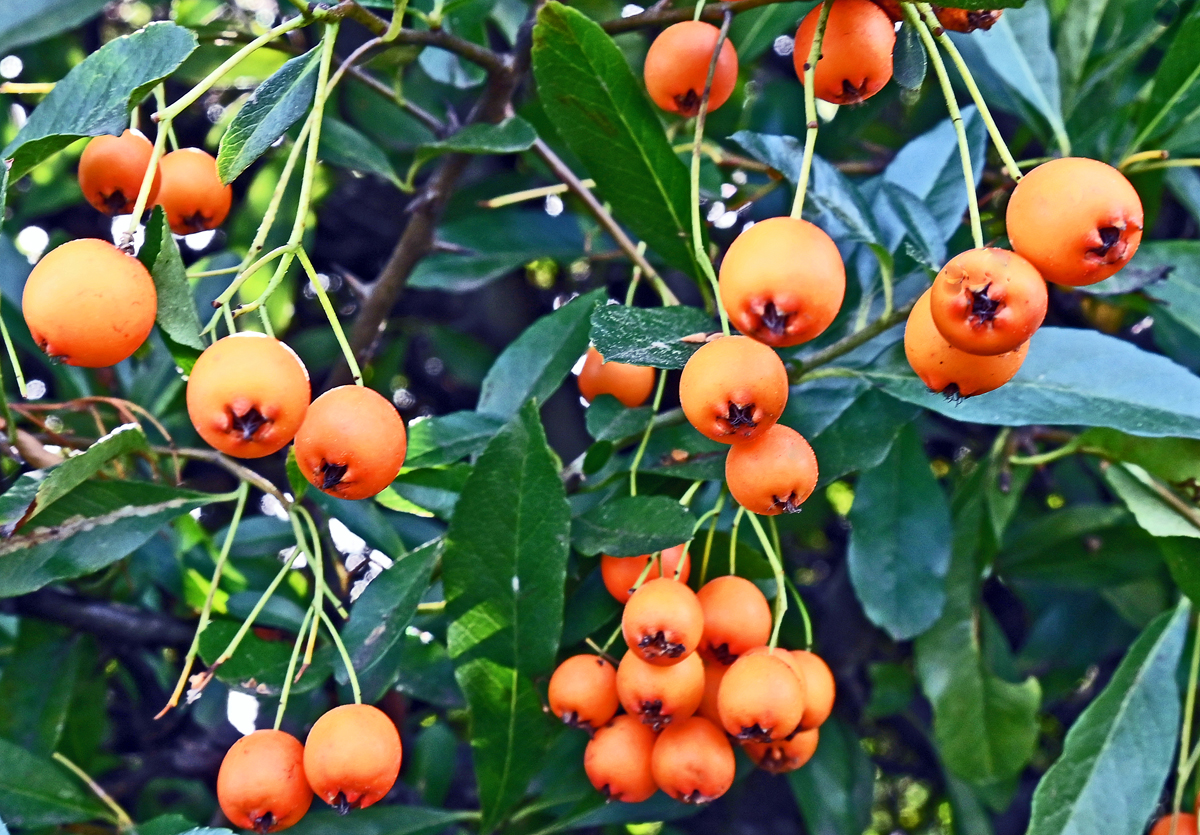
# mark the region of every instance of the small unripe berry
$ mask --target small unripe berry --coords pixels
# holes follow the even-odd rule
[[[700,716],[694,716],[684,721],[673,724],[660,734],[652,755],[652,771],[655,781],[663,791],[675,799],[690,804],[703,804],[721,797],[731,786],[735,775],[736,765],[733,750],[723,731],[710,721]]]
[[[349,704],[336,707],[321,716],[311,729],[304,748],[304,772],[314,792],[342,814],[373,805],[390,791],[398,775],[402,757],[401,741],[395,724],[384,712],[370,705]]]
[[[601,561],[602,577],[607,590],[619,603],[626,604],[633,591],[633,587],[642,574],[653,555],[643,555],[635,557],[614,557],[602,554]],[[682,568],[679,572],[678,580],[682,583],[686,583],[690,575],[690,555],[685,553],[686,543],[665,549],[661,553],[661,570],[657,560],[646,575],[646,582],[660,577],[675,578],[682,557]]]
[[[616,669],[606,659],[593,655],[578,655],[567,659],[555,670],[549,682],[548,699],[552,712],[566,724],[591,732],[605,724],[615,715],[619,707],[616,682]]]
[[[695,593],[685,584],[669,578],[660,578],[644,583],[630,598],[622,616],[622,629],[625,640],[631,651],[650,664],[665,666],[675,664],[694,653],[698,646],[703,632],[703,612]]]
[[[298,740],[283,731],[265,729],[256,731],[238,740],[227,752],[221,764],[217,779],[217,795],[222,811],[234,825],[261,833],[275,832],[290,827],[300,820],[309,809],[313,794],[305,777],[303,766],[304,748]]]
[[[608,800],[636,803],[649,799],[657,789],[651,769],[651,757],[658,734],[629,714],[614,717],[610,723],[598,729],[586,748],[584,755],[584,768],[590,782]]]
[[[656,731],[694,714],[700,705],[705,687],[704,667],[697,653],[672,666],[657,666],[646,663],[630,650],[623,657],[617,670],[617,691],[622,705],[629,714],[636,717]]]
[[[706,662],[713,661],[721,665],[731,665],[743,652],[767,642],[771,633],[773,622],[770,606],[761,591],[750,581],[734,575],[713,578],[696,593],[704,614],[704,629],[699,650]]]

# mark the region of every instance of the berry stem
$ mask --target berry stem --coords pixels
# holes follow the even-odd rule
[[[931,33],[912,4],[904,2],[902,9],[909,23],[919,35],[934,67],[956,134],[968,199],[968,204],[974,247],[978,249],[984,246],[972,163],[963,121],[944,61]]]
[[[699,583],[702,587],[705,582],[716,528],[728,494],[726,486],[723,481],[715,507],[710,512],[712,516],[709,526],[702,560]],[[697,523],[697,531],[702,521]]]
[[[693,17],[693,21],[699,21],[701,17],[707,0],[699,0],[695,5]]]
[[[25,379],[13,341],[2,315],[0,315],[0,335],[3,339],[8,356],[13,368],[17,383],[19,393],[23,399],[28,399],[27,387]]]
[[[94,780],[81,768],[61,753],[55,751],[51,757],[70,771],[88,787],[112,812],[120,832],[132,831],[135,827],[135,823],[125,810]]]
[[[626,295],[624,303],[627,307],[631,306],[633,301],[636,290],[643,275],[643,271],[640,265],[635,263],[632,272],[631,280]],[[639,241],[636,248],[638,255],[644,258],[646,247],[645,241]]]
[[[727,313],[720,296],[718,280],[711,260],[705,248],[702,229],[700,207],[700,172],[704,131],[711,91],[719,56],[728,34],[732,19],[732,11],[726,11],[709,66],[705,85],[695,123],[692,159],[690,172],[692,224],[692,235],[696,261],[710,282],[723,331],[726,336],[731,334]]]
[[[684,507],[689,508],[694,497],[700,488],[705,482],[702,478],[692,482],[678,502]]]
[[[586,637],[584,642],[600,656],[616,667],[619,662],[607,653],[607,648],[599,645],[590,637]]]
[[[1186,785],[1200,755],[1200,745],[1194,751],[1190,751],[1192,735],[1193,717],[1196,701],[1197,684],[1200,677],[1200,630],[1193,630],[1193,645],[1181,732],[1177,775],[1173,803],[1173,812],[1178,816],[1181,806]]]
[[[1162,169],[1183,168],[1193,168],[1200,167],[1200,158],[1180,158],[1172,160],[1163,160],[1152,162],[1147,162],[1133,165],[1126,171],[1129,175],[1150,171]]]
[[[823,0],[813,40],[804,67],[804,90],[806,133],[804,150],[800,174],[790,216],[795,219],[801,219],[819,128],[815,91],[815,70],[820,57],[823,40],[833,0]]]
[[[288,573],[292,568],[294,562],[303,551],[298,545],[288,557],[259,599],[229,644],[217,658],[209,668],[210,672],[214,670],[233,656],[241,642],[252,627],[256,619]]]
[[[280,694],[280,700],[273,726],[275,730],[279,730],[283,720],[289,698],[296,666],[304,640],[305,634],[308,630],[313,618],[313,609],[311,605],[306,611],[295,640]]]
[[[741,521],[746,512],[745,508],[739,505],[737,510],[731,527],[730,542],[728,575],[736,575],[737,550],[739,530]]]
[[[652,407],[652,413],[643,432],[641,440],[630,468],[630,496],[637,496],[637,472],[646,450],[655,422],[654,418],[661,404],[665,386],[667,371],[664,369],[659,372],[659,377]]]
[[[804,625],[805,631],[806,649],[811,651],[813,644],[813,632],[811,620],[808,612],[807,607],[791,579],[785,577],[786,584],[798,606]]]
[[[165,148],[170,120],[159,124],[150,160],[145,171],[128,227],[116,246],[132,255],[132,249],[134,237],[149,202],[149,196],[158,165]]]
[[[216,561],[210,584],[193,639],[188,651],[176,686],[168,702],[154,718],[159,719],[171,709],[177,706],[187,683],[196,657],[198,653],[201,636],[210,621],[212,608],[216,592],[245,508],[250,484],[242,480],[236,490],[236,505],[224,540]]]
[[[622,626],[619,622],[616,627],[612,632],[600,650],[602,654],[607,652],[622,631]]]
[[[651,555],[639,576],[630,590],[635,591],[641,587],[645,582],[651,570],[661,555],[661,550]],[[660,568],[660,577],[661,575],[661,566]]]
[[[827,364],[859,347],[907,319],[916,301],[904,305],[892,312],[890,316],[882,317],[864,328],[813,354],[801,362],[797,368],[789,376],[792,383],[797,383],[808,376],[814,369]]]
[[[747,515],[759,539],[761,545],[771,565],[777,585],[774,622],[769,646],[772,650],[778,645],[778,638],[784,615],[787,610],[786,578],[782,568],[781,559],[770,542],[756,514],[748,513]]]
[[[355,704],[362,704],[362,698],[360,686],[351,660],[347,650],[334,624],[327,614],[323,609],[320,613],[320,617],[330,634],[346,669],[349,681],[353,694]]]
[[[308,275],[310,283],[319,299],[330,325],[341,348],[349,369],[356,385],[363,386],[363,379],[361,370],[346,337],[337,315],[328,297],[327,293],[304,248],[300,245],[295,252]]]
[[[154,94],[157,108],[161,111],[166,108],[166,101],[165,84],[160,83],[154,87]],[[167,122],[163,127],[167,134],[168,143],[173,151],[179,149],[179,143],[174,130],[172,122]],[[135,108],[134,113],[138,112]]]
[[[956,67],[987,128],[989,134],[1011,178],[1018,182],[1023,176],[1020,166],[1011,153],[995,122],[984,98],[965,61],[946,31],[940,24],[930,4],[926,3],[916,3],[917,7],[937,41],[947,53]]]

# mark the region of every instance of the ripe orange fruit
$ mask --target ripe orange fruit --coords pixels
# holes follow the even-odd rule
[[[701,703],[705,686],[704,666],[698,655],[692,654],[673,666],[655,666],[644,661],[631,651],[623,656],[618,667],[616,680],[619,699],[627,713],[638,718],[657,732],[671,723],[681,721],[694,714]]]
[[[104,240],[86,238],[67,242],[46,254],[31,271],[24,288],[22,301],[24,317],[35,342],[50,358],[72,366],[95,367],[111,366],[129,357],[141,346],[153,328],[157,311],[157,294],[153,280],[141,262]]]
[[[648,799],[658,790],[651,769],[651,758],[657,735],[652,729],[628,715],[620,715],[598,730],[586,747],[584,755],[584,768],[590,783],[609,800],[637,803]]]
[[[690,357],[682,372],[679,390],[682,409],[690,423],[702,434],[721,443],[731,443],[756,437],[777,421],[787,403],[788,391],[787,371],[778,355],[768,346],[744,336],[720,337],[704,345]]]
[[[78,173],[80,187],[87,201],[97,210],[109,215],[129,214],[134,210],[139,192],[153,153],[153,144],[140,133],[127,129],[119,136],[107,135],[97,136],[88,143],[80,158]],[[161,184],[161,169],[156,168],[151,184],[147,206],[153,206]]]
[[[719,287],[722,301],[731,321],[743,334],[775,347],[793,346],[811,340],[826,330],[836,317],[844,299],[846,284],[845,268],[837,247],[826,233],[808,221],[787,217],[775,217],[756,223],[737,237],[729,248],[720,266]]]
[[[717,577],[705,584],[697,594],[704,616],[704,626],[699,651],[706,662],[714,661],[721,665],[730,665],[744,652],[769,640],[773,624],[770,606],[761,591],[750,581],[734,575]]]
[[[681,722],[672,724],[660,734],[655,744],[651,761],[653,776],[659,787],[672,798],[688,804],[703,804],[721,797],[732,785],[736,766],[733,751],[723,731],[710,721],[700,716],[694,716]]]
[[[1007,383],[1018,371],[1028,351],[1028,342],[1013,351],[995,356],[979,356],[967,353],[951,346],[937,329],[932,318],[930,301],[931,291],[927,290],[918,300],[908,318],[904,338],[905,354],[912,368],[930,390],[951,397],[964,398],[992,391]]]
[[[364,499],[378,494],[396,478],[404,462],[407,446],[405,424],[391,402],[374,390],[359,385],[346,385],[325,392],[309,405],[303,421],[295,436],[295,454],[299,469],[311,484],[330,495],[345,499]]]
[[[1197,835],[1198,828],[1197,815],[1180,811],[1175,827],[1175,835]],[[1168,813],[1157,820],[1148,835],[1171,835],[1172,818],[1176,816]]]
[[[704,691],[700,705],[696,712],[719,726],[721,725],[718,704],[718,698],[720,685],[728,669],[726,665],[714,662],[706,661],[703,662],[705,677]]]
[[[693,653],[698,647],[703,631],[703,611],[695,593],[685,584],[669,578],[659,578],[645,583],[631,596],[622,615],[622,632],[628,647],[643,660],[653,665],[666,666],[676,664]]]
[[[592,731],[606,724],[616,713],[620,705],[617,693],[616,671],[612,664],[599,656],[589,655],[578,655],[567,659],[555,670],[549,682],[548,699],[552,712],[568,725]]]
[[[304,747],[304,772],[313,791],[342,814],[373,805],[390,791],[398,775],[402,758],[401,741],[395,724],[384,712],[370,705],[348,704],[336,707],[321,716],[311,729]]]
[[[835,699],[836,687],[832,673],[824,660],[814,653],[803,650],[792,650],[789,654],[799,668],[806,687],[805,710],[799,728],[807,731],[818,727],[826,721],[831,713]]]
[[[690,118],[698,114],[719,31],[714,25],[699,21],[685,21],[668,26],[651,44],[644,63],[644,78],[650,98],[662,109]],[[719,54],[709,99],[708,112],[713,112],[726,102],[736,86],[738,71],[738,57],[733,44],[726,38]]]
[[[798,728],[805,708],[805,682],[799,679],[783,658],[787,651],[778,649],[772,654],[745,655],[731,665],[721,684],[718,695],[718,710],[724,729],[740,741],[772,742],[783,739]]]
[[[286,344],[261,334],[244,332],[222,338],[200,355],[189,377],[186,394],[188,412],[193,425],[204,440],[217,449],[235,457],[256,458],[276,452],[292,440],[302,423],[309,405],[310,391],[308,373],[299,358]]]
[[[725,468],[726,481],[732,497],[748,510],[760,515],[774,515],[799,512],[801,504],[813,493],[818,477],[818,464],[815,454],[805,438],[789,427],[776,423],[756,438],[732,446],[727,456]]]
[[[644,555],[636,557],[616,557],[601,555],[601,570],[604,583],[610,594],[619,602],[623,604],[627,602],[632,593],[632,588],[640,577],[652,555]],[[690,575],[690,555],[685,553],[686,543],[665,549],[661,553],[661,568],[657,560],[646,575],[646,582],[664,576],[673,579],[682,557],[683,567],[679,574],[679,581],[686,584]]]
[[[894,25],[885,12],[871,0],[835,0],[831,8],[814,77],[814,93],[820,99],[842,105],[859,103],[878,93],[893,75],[892,55],[896,39]],[[793,59],[796,72],[803,85],[806,65],[816,32],[820,10],[818,5],[802,20],[795,37]]]
[[[971,354],[993,356],[1014,350],[1029,340],[1041,325],[1046,315],[1048,300],[1046,284],[1035,268],[1020,255],[998,248],[971,249],[954,257],[943,267],[934,281],[930,295],[931,314],[938,331],[953,347]]]
[[[230,210],[232,201],[232,187],[222,184],[218,176],[215,158],[199,148],[184,148],[163,155],[160,164],[162,180],[157,203],[163,207],[171,230],[176,234],[185,235],[216,228],[224,221]]]
[[[934,6],[935,12],[940,24],[947,30],[963,33],[969,33],[980,29],[988,30],[998,21],[1002,14],[1002,10],[971,10],[956,8],[945,8]]]
[[[298,740],[283,731],[265,729],[256,731],[238,740],[227,752],[221,764],[217,779],[217,796],[222,811],[235,826],[261,833],[275,832],[290,827],[299,821],[309,809],[313,794],[305,777],[303,766],[304,748]]]
[[[589,347],[583,367],[577,379],[578,387],[582,396],[590,403],[600,394],[614,395],[624,406],[631,408],[642,405],[654,391],[656,374],[654,368],[617,362],[606,362],[601,354],[593,347]]]
[[[820,732],[816,729],[810,730],[799,730],[784,740],[772,742],[743,742],[743,749],[759,768],[775,774],[779,774],[797,770],[808,762],[816,752]]]
[[[1136,190],[1117,169],[1096,160],[1081,158],[1062,158],[1045,163],[1028,172],[1018,183],[1010,199],[1006,213],[1007,231],[1014,250],[1030,262],[1047,281],[1069,286],[1083,286],[1096,283],[1115,274],[1131,259],[1140,244],[1144,223],[1143,207]]]

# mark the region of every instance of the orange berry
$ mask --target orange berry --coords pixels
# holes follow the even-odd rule
[[[703,632],[703,611],[695,593],[685,584],[670,578],[660,578],[644,583],[628,600],[622,618],[622,632],[629,649],[650,664],[665,666],[676,664],[693,653],[698,646]]]
[[[729,575],[716,578],[705,584],[697,594],[704,616],[704,627],[699,650],[706,662],[714,661],[721,665],[730,665],[744,652],[769,640],[773,624],[770,607],[765,597],[755,584],[739,576]]]
[[[610,594],[621,604],[628,602],[634,585],[640,577],[652,555],[645,555],[634,557],[616,557],[601,555],[601,570],[604,583]],[[686,543],[665,549],[661,553],[661,563],[667,578],[674,578],[682,556],[683,566],[678,578],[681,583],[686,583],[690,575],[690,556],[685,553]],[[664,576],[657,561],[647,573],[646,581]]]
[[[215,158],[199,148],[184,148],[162,156],[160,166],[162,180],[157,203],[163,207],[171,230],[176,234],[185,235],[216,228],[224,221],[230,210],[232,201],[232,187],[222,184],[218,176]]]
[[[688,804],[703,804],[721,797],[731,787],[735,774],[736,764],[732,748],[723,731],[704,717],[694,716],[686,720],[671,725],[660,734],[655,744],[651,760],[653,776],[659,787],[672,798]]]
[[[803,650],[792,650],[789,654],[799,668],[806,687],[805,710],[800,725],[801,730],[812,730],[823,724],[831,714],[836,694],[836,687],[832,672],[824,660],[814,653]]]
[[[763,516],[798,512],[802,504],[814,491],[818,477],[818,462],[810,444],[798,432],[781,424],[775,424],[756,438],[732,446],[727,456],[725,468],[726,481],[733,498],[749,511]]]
[[[153,154],[153,144],[140,133],[127,129],[119,136],[107,135],[97,136],[88,143],[80,157],[78,173],[80,187],[87,201],[99,211],[108,215],[129,214],[133,212],[143,180]],[[152,180],[147,206],[153,206],[161,184],[161,171],[157,166]]]
[[[947,30],[963,33],[968,33],[981,29],[987,31],[998,21],[1002,14],[1003,10],[971,10],[956,8],[945,8],[934,6],[935,12],[940,24]]]
[[[658,790],[651,769],[651,758],[657,735],[652,729],[627,714],[614,717],[611,722],[597,730],[585,749],[584,768],[590,782],[608,800],[637,803],[648,799]]]
[[[186,395],[188,412],[194,426],[203,439],[217,449],[235,457],[256,458],[276,452],[292,440],[302,423],[309,405],[310,391],[308,373],[299,358],[287,345],[273,338],[251,332],[242,332],[219,340],[200,355],[190,374]]]
[[[722,444],[757,437],[777,421],[787,403],[789,381],[787,371],[778,355],[768,346],[744,336],[726,336],[705,344],[690,357],[682,372],[679,389],[681,405],[687,419],[702,434]]]
[[[657,732],[672,723],[680,721],[694,714],[701,703],[705,686],[704,666],[698,655],[692,654],[679,663],[671,666],[656,666],[645,662],[633,652],[626,652],[618,667],[616,680],[618,696],[627,713],[638,718]]]
[[[776,650],[775,654],[744,655],[731,665],[721,684],[718,695],[718,709],[724,729],[740,741],[770,742],[783,739],[798,728],[805,708],[805,684],[781,656],[786,654],[786,650]]]
[[[743,749],[759,768],[775,774],[779,774],[797,770],[808,762],[815,753],[818,745],[819,731],[815,728],[811,730],[799,730],[786,739],[772,742],[748,742],[743,744]]]
[[[1198,830],[1197,815],[1180,811],[1175,827],[1175,835],[1197,835]],[[1150,831],[1148,835],[1171,835],[1172,819],[1175,815],[1167,814],[1158,819]]]
[[[153,327],[157,311],[157,294],[153,280],[141,262],[104,240],[86,238],[67,242],[45,255],[32,270],[25,284],[22,302],[25,321],[35,342],[50,358],[72,366],[97,368],[114,365],[129,357],[143,344]]]
[[[832,239],[818,227],[804,220],[787,217],[775,217],[756,223],[736,238],[721,263],[719,285],[721,297],[731,322],[744,334],[769,345],[777,347],[793,346],[813,339],[826,330],[836,317],[844,299],[846,284],[845,268],[840,254]]]
[[[1117,169],[1096,160],[1081,158],[1064,158],[1050,161],[1031,170],[1019,181],[1010,199],[1006,213],[1007,231],[1014,250],[1030,262],[1047,281],[1069,286],[1083,286],[1096,283],[1115,274],[1132,258],[1140,243],[1144,224],[1143,207],[1136,190]]]
[[[878,93],[893,75],[893,51],[896,39],[894,25],[886,13],[870,0],[835,0],[831,8],[814,77],[814,93],[820,99],[842,105],[859,103]],[[795,36],[793,58],[795,70],[803,85],[806,65],[816,32],[820,10],[819,4],[802,21]]]
[[[398,775],[402,758],[401,741],[395,724],[384,712],[370,705],[348,704],[336,707],[321,716],[310,730],[304,749],[304,772],[313,791],[342,814],[373,805],[390,791]]]
[[[1007,383],[1018,371],[1028,351],[1028,342],[1013,351],[995,356],[979,356],[967,353],[951,346],[937,329],[932,317],[930,301],[931,291],[927,290],[918,300],[908,318],[904,338],[905,354],[912,368],[930,390],[950,397],[965,398],[992,391]]]
[[[644,77],[648,93],[655,104],[664,110],[690,118],[698,113],[719,31],[714,25],[700,21],[685,21],[668,26],[651,44],[644,63]],[[726,102],[735,88],[738,72],[738,57],[733,44],[726,38],[719,54],[709,99],[708,112],[713,112]]]
[[[611,663],[598,656],[590,655],[578,655],[567,659],[554,671],[549,683],[548,699],[552,712],[568,725],[592,731],[606,724],[616,713],[620,705],[617,693],[616,670]]]
[[[704,690],[700,706],[696,712],[719,726],[721,725],[718,703],[718,698],[720,685],[729,667],[719,663],[706,661],[703,663],[705,676]]]
[[[390,485],[402,468],[407,448],[406,430],[402,419],[392,403],[374,390],[359,385],[346,385],[327,391],[310,404],[295,438],[295,455],[300,471],[311,484],[330,495],[345,499],[362,499],[376,495]]]
[[[222,811],[235,826],[261,833],[275,832],[290,827],[299,821],[309,809],[313,794],[305,777],[303,768],[304,748],[298,740],[283,731],[265,729],[256,731],[238,740],[227,752],[221,764],[217,779],[217,796]]]
[[[993,356],[1015,350],[1030,339],[1043,322],[1047,311],[1048,297],[1045,281],[1030,263],[1017,254],[998,248],[971,249],[952,258],[938,274],[931,289],[930,301],[932,318],[939,332],[953,347],[971,354]]]
[[[617,362],[606,362],[601,354],[593,347],[589,347],[583,367],[577,379],[578,387],[582,396],[590,403],[600,394],[614,395],[624,406],[631,408],[642,405],[651,395],[655,386],[656,373],[654,368]]]

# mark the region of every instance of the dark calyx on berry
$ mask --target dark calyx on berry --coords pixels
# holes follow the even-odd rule
[[[758,424],[753,418],[755,404],[739,405],[729,401],[726,419],[729,424],[730,428],[735,430],[744,427],[754,428]]]
[[[353,803],[349,802],[344,793],[339,791],[332,804],[339,815],[343,816],[360,807],[358,802]]]
[[[777,309],[773,302],[767,302],[760,317],[763,326],[776,336],[780,336],[784,335],[789,321],[792,315],[791,313],[783,313]]]
[[[109,214],[116,214],[123,213],[130,202],[119,188],[110,194],[102,196],[103,203],[107,209]]]
[[[689,88],[685,94],[675,96],[674,100],[680,114],[686,117],[692,117],[698,114],[701,102],[701,95],[694,90]]]
[[[275,816],[270,811],[257,818],[252,821],[254,831],[263,835],[271,831],[277,822]]]
[[[702,794],[698,788],[687,795],[683,795],[678,799],[683,803],[691,805],[701,805],[707,803],[712,799]]]
[[[1102,258],[1107,257],[1112,249],[1120,242],[1121,234],[1121,230],[1116,227],[1111,226],[1101,228],[1097,230],[1101,241],[1101,245],[1093,248],[1088,251]]]
[[[983,325],[993,321],[1000,307],[1000,302],[989,297],[988,292],[991,285],[990,283],[978,291],[968,290],[972,298],[970,320],[973,325]]]
[[[230,410],[232,428],[241,434],[243,441],[250,441],[261,427],[270,422],[257,409],[252,408],[240,416]]]
[[[651,658],[660,657],[678,658],[683,655],[685,648],[683,644],[669,642],[661,629],[656,633],[643,636],[638,643],[639,648],[644,650],[644,655]]]
[[[756,723],[751,726],[744,726],[736,736],[739,741],[751,741],[768,743],[772,741],[771,729],[763,729],[760,724]]]
[[[591,735],[594,730],[590,723],[581,719],[578,713],[574,711],[565,711],[561,718],[564,724],[570,727],[586,731]]]
[[[641,721],[645,724],[651,727],[654,732],[661,732],[671,721],[671,716],[662,714],[662,700],[645,701],[640,704]]]
[[[777,508],[785,513],[795,513],[800,512],[802,502],[797,500],[796,492],[792,491],[786,498],[781,498],[777,496],[773,496],[773,503],[772,508]]]
[[[340,484],[348,468],[347,465],[335,464],[323,461],[320,468],[321,476],[321,489],[328,490]]]
[[[724,666],[729,666],[739,657],[730,652],[728,643],[723,643],[718,646],[710,645],[709,649],[715,659]]]
[[[868,82],[865,78],[860,86],[856,86],[848,79],[843,79],[842,84],[843,88],[842,95],[842,103],[852,104],[861,101],[865,94],[868,87]]]
[[[181,219],[182,224],[185,228],[195,232],[207,231],[210,227],[210,217],[199,211],[198,211],[192,215]]]

